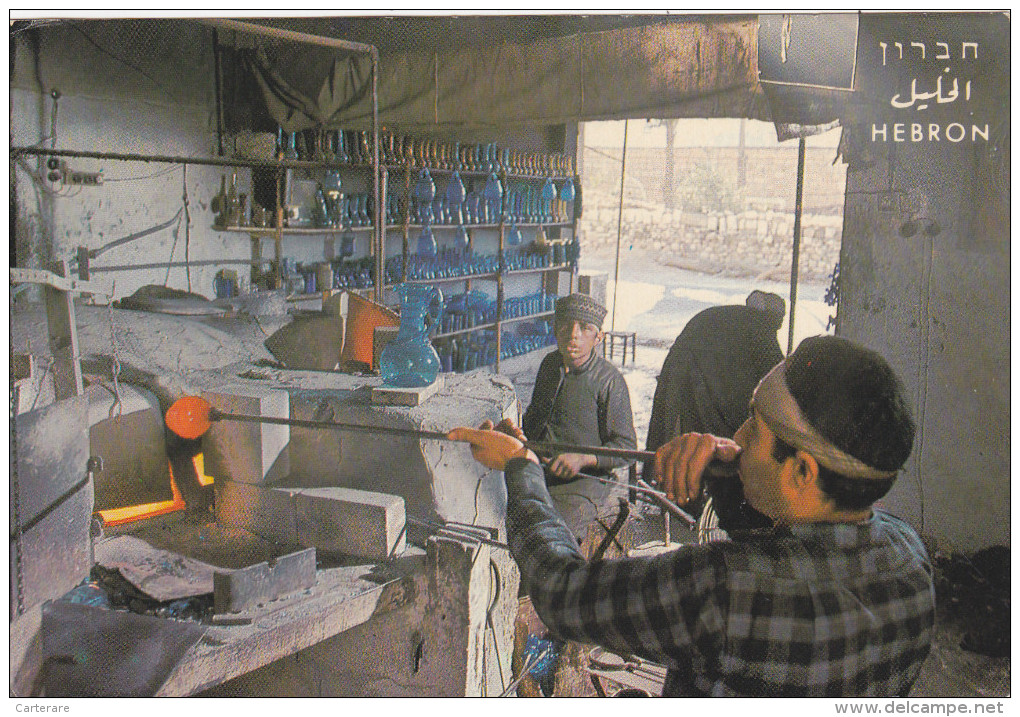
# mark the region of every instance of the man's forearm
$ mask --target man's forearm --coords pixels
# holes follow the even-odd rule
[[[548,491],[542,467],[526,459],[513,459],[507,463],[505,474],[508,496],[507,514],[508,536],[510,548],[524,575],[538,547],[542,552],[550,548],[558,557],[582,559],[577,542],[561,516],[554,506]]]

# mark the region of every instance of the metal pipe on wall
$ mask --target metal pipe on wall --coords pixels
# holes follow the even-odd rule
[[[378,53],[375,47],[371,47],[370,54],[371,59],[372,89],[373,154],[373,187],[375,218],[375,226],[374,239],[376,250],[374,297],[377,302],[382,303],[384,298],[385,276],[384,268],[385,262],[385,208],[381,205],[380,188],[379,138],[378,104],[377,84],[378,78]]]
[[[794,325],[797,290],[799,259],[801,236],[801,227],[803,211],[803,187],[804,183],[806,143],[805,138],[800,137],[798,147],[798,159],[793,244],[791,264],[790,293],[790,306],[787,354],[792,353],[794,346]]]
[[[620,267],[620,252],[622,232],[622,215],[624,200],[624,191],[625,173],[628,126],[629,121],[625,119],[621,164],[621,172],[620,195],[618,217],[618,226],[616,252],[615,271],[613,298],[613,308],[611,322],[611,331],[615,331],[615,319]]]

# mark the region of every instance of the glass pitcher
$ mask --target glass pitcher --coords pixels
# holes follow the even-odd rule
[[[440,359],[428,336],[429,327],[437,324],[441,320],[443,309],[443,299],[441,291],[433,285],[416,285],[403,283],[394,288],[401,299],[400,324],[397,336],[385,346],[380,357],[380,368],[384,384],[399,387],[418,387],[427,386],[435,382],[441,367]]]

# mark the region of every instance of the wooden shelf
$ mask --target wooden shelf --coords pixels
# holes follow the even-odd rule
[[[387,283],[385,288],[392,288],[401,283],[405,283],[419,285],[426,285],[434,283],[446,283],[478,279],[487,280],[492,280],[498,278],[498,272],[488,272],[486,273],[470,274],[452,277],[446,277],[430,279],[409,279],[403,282]]]
[[[283,235],[319,235],[329,233],[334,233],[338,234],[346,230],[342,227],[285,227],[278,231]],[[277,229],[270,227],[238,226],[229,226],[227,227],[215,227],[216,230],[230,232],[266,236],[276,236]],[[373,230],[373,226],[350,227],[355,232]]]
[[[560,264],[558,265],[552,265],[545,267],[540,267],[514,270],[510,270],[503,272],[504,276],[524,275],[527,274],[563,270],[569,269],[569,264]]]
[[[488,322],[490,323],[479,324],[463,329],[442,333],[440,333],[430,336],[431,340],[439,339],[470,333],[481,330],[495,328],[498,326],[498,322]]]
[[[343,227],[283,227],[280,231],[282,235],[320,235],[326,233],[340,233],[347,230]],[[270,227],[240,226],[231,225],[223,227],[213,226],[216,231],[272,236],[277,233],[277,229]],[[568,227],[572,226],[572,222],[550,222],[546,223],[520,223],[515,226],[519,228],[533,228],[542,227],[551,228]],[[464,229],[499,229],[499,224],[486,223],[488,224],[464,224]],[[461,225],[457,224],[430,224],[431,230],[457,230]],[[374,225],[349,227],[353,232],[369,232],[374,230]],[[385,228],[389,231],[400,231],[404,229],[404,224],[387,224]],[[408,224],[407,229],[419,230],[425,225],[419,224]]]
[[[552,310],[515,317],[501,319],[499,323],[503,324],[545,317],[551,317],[556,313]]]

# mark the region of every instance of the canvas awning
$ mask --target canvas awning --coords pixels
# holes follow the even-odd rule
[[[649,16],[644,24],[588,32],[583,30],[567,35],[535,38],[531,41],[442,46],[421,50],[410,36],[403,48],[380,50],[378,83],[379,119],[384,126],[402,131],[429,128],[482,128],[525,124],[536,125],[631,118],[728,117],[768,118],[768,109],[757,80],[757,19],[749,16],[722,16],[685,19],[674,16]],[[289,132],[320,125],[369,129],[372,123],[370,56],[241,33],[226,33],[220,40],[244,49],[247,64],[258,80],[273,119]],[[513,17],[474,18],[472,22],[513,22]]]

